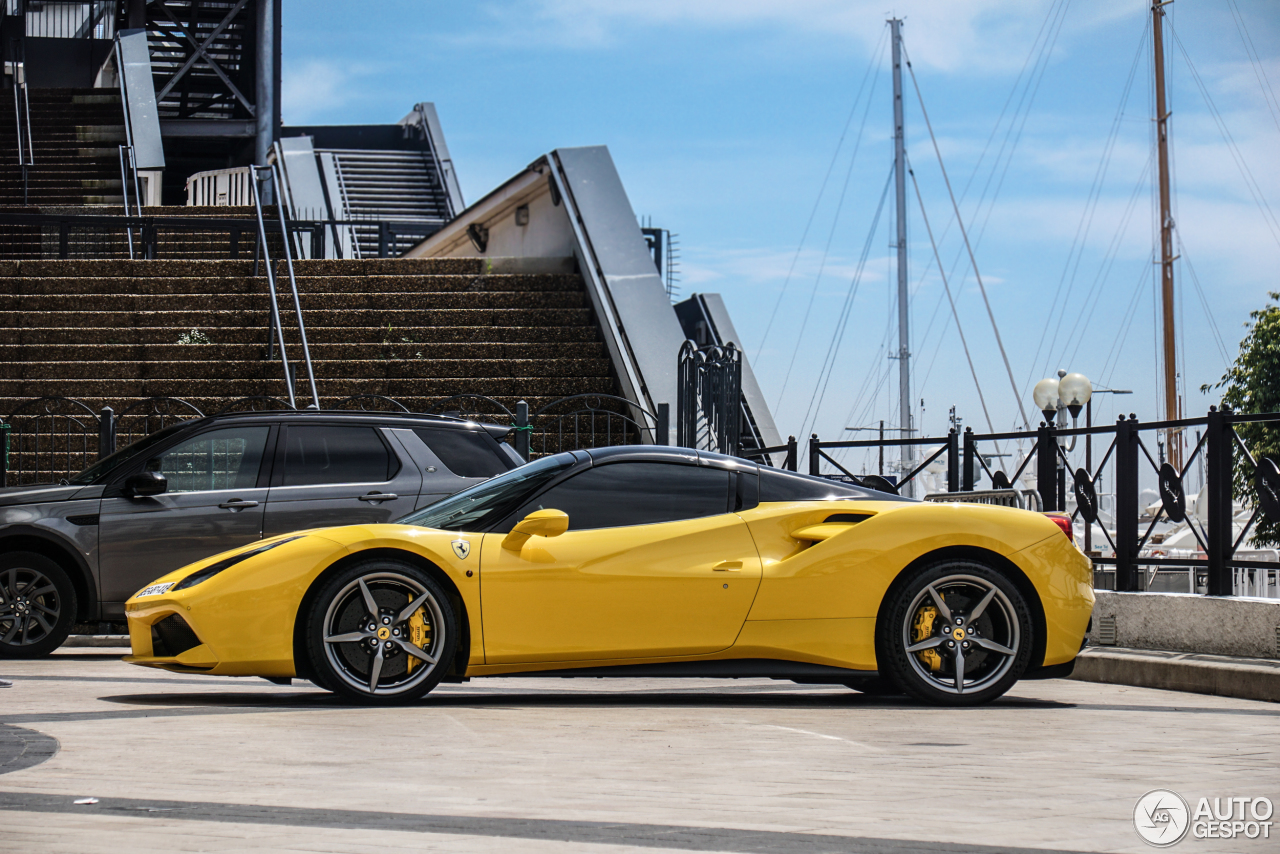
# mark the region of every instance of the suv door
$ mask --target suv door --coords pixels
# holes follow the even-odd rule
[[[122,495],[118,485],[108,487],[101,502],[99,532],[99,582],[104,604],[117,617],[122,602],[154,579],[190,563],[260,538],[267,491],[263,462],[273,427],[253,424],[215,428],[184,440],[147,461],[145,468],[165,474],[168,491],[157,496],[132,498]]]
[[[699,654],[725,649],[735,642],[752,604],[761,578],[761,561],[745,522],[729,510],[730,472],[712,467],[629,461],[593,466],[550,488],[483,537],[480,563],[485,654],[487,663],[612,659]],[[541,509],[559,509],[569,515],[569,531],[555,538],[531,537],[518,552],[502,546],[507,531],[528,513]]]
[[[286,425],[277,444],[277,461],[267,502],[264,525],[264,537],[310,528],[390,522],[414,510],[421,484],[421,472],[383,428],[362,424],[307,423]]]

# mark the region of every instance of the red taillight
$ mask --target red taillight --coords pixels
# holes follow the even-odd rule
[[[1072,516],[1066,514],[1050,513],[1043,514],[1052,521],[1059,527],[1069,540],[1074,541]]]

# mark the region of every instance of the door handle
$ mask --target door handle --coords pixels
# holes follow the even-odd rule
[[[372,492],[365,495],[358,496],[358,500],[370,502],[377,502],[397,499],[398,495],[394,493],[382,493]]]
[[[232,499],[217,506],[223,509],[227,509],[235,511],[258,506],[259,502],[239,499]]]
[[[740,571],[743,565],[742,561],[724,561],[712,567],[714,571]]]

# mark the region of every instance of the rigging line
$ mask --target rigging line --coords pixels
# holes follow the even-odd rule
[[[1232,11],[1232,15],[1246,52],[1257,78],[1265,100],[1276,124],[1278,130],[1280,130],[1280,104],[1265,72],[1265,68],[1249,35],[1243,21],[1243,16],[1239,9],[1236,0],[1227,0],[1227,4]]]
[[[884,46],[887,42],[888,25],[886,24],[876,48],[873,52],[863,78],[821,185],[795,254],[789,267],[782,289],[779,294],[757,351],[756,360],[760,359],[775,319],[779,316],[781,306],[808,234],[816,216],[828,182],[843,146],[849,128],[854,117],[868,78],[873,68],[877,68],[883,61]]]
[[[1104,383],[1108,386],[1112,385],[1110,380],[1115,368],[1118,367],[1118,358],[1128,337],[1128,333],[1136,316],[1138,306],[1153,259],[1149,256],[1143,260],[1143,266],[1125,312],[1121,317],[1122,328],[1114,339],[1103,366],[1101,373],[1105,378]],[[1113,357],[1117,359],[1116,365],[1112,365]]]
[[[942,274],[942,282],[957,330],[979,398],[982,410],[990,431],[996,433],[985,399],[980,382],[977,374],[947,278]],[[935,257],[938,257],[938,250],[916,178],[913,170],[908,164],[908,170],[921,212],[922,217]]]
[[[1192,77],[1200,91],[1239,169],[1253,198],[1278,244],[1280,246],[1280,224],[1255,179],[1218,109],[1191,58],[1171,22],[1170,31],[1181,53],[1191,72]]]
[[[1104,291],[1102,287],[1109,277],[1137,208],[1137,204],[1155,158],[1153,151],[1135,185],[1117,228],[1099,266],[1089,290],[1080,305],[1070,331],[1063,344],[1063,351],[1074,346],[1071,356],[1064,363],[1072,364],[1089,328],[1084,319],[1094,313]],[[1065,320],[1065,312],[1060,317],[1060,322]],[[1048,356],[1054,355],[1052,349]],[[1076,338],[1077,330],[1081,335]]]
[[[973,252],[942,158],[923,100],[909,57],[906,62],[922,111],[922,115],[929,133],[948,191],[956,217],[983,299],[1008,376],[1013,393],[1026,428],[1030,429],[1023,404],[998,328]],[[906,54],[905,44],[902,49]]]
[[[868,259],[894,173],[892,166],[886,178],[885,184],[848,292],[837,321],[828,350],[818,376],[808,408],[802,421],[802,428],[808,425],[810,412],[813,412],[813,421],[815,425],[830,377],[834,372],[835,358],[838,353],[848,321],[854,299],[861,282],[866,263]],[[815,411],[815,398],[818,402]]]
[[[1231,359],[1220,330],[1217,320],[1205,295],[1184,244],[1179,231],[1175,230],[1175,236],[1178,242],[1178,252],[1186,265],[1201,305],[1209,321],[1210,330],[1226,367],[1230,367]]]
[[[847,192],[873,101],[873,96],[879,77],[879,68],[873,80],[849,165],[836,208],[831,227],[796,342],[776,403],[774,408],[780,408],[799,350],[805,339],[804,334],[820,284],[833,240],[836,233]]]
[[[1149,29],[1148,25],[1141,34],[1133,59],[1092,184],[1057,286],[1049,308],[1044,328],[1054,330],[1048,353],[1054,352],[1062,319],[1075,281],[1075,277],[1100,199],[1106,176],[1123,121],[1123,113],[1130,95]],[[1047,340],[1045,336],[1041,336],[1035,354],[1029,364],[1027,380],[1024,384],[1024,392],[1031,382]],[[1059,316],[1058,321],[1054,321],[1055,314]],[[1063,294],[1064,286],[1068,290]],[[1048,370],[1047,362],[1044,369]]]

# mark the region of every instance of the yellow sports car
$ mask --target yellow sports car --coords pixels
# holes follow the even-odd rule
[[[737,458],[677,448],[625,447],[556,454],[512,470],[389,524],[326,528],[276,537],[200,561],[159,579],[127,601],[133,663],[181,672],[264,677],[277,682],[300,676],[350,699],[369,702],[404,701],[422,696],[441,682],[496,675],[769,677],[844,685],[870,693],[900,692],[941,704],[978,704],[1001,696],[1017,679],[1068,675],[1082,646],[1094,599],[1090,563],[1069,538],[1069,520],[1004,507],[912,501],[860,487],[771,469]]]

